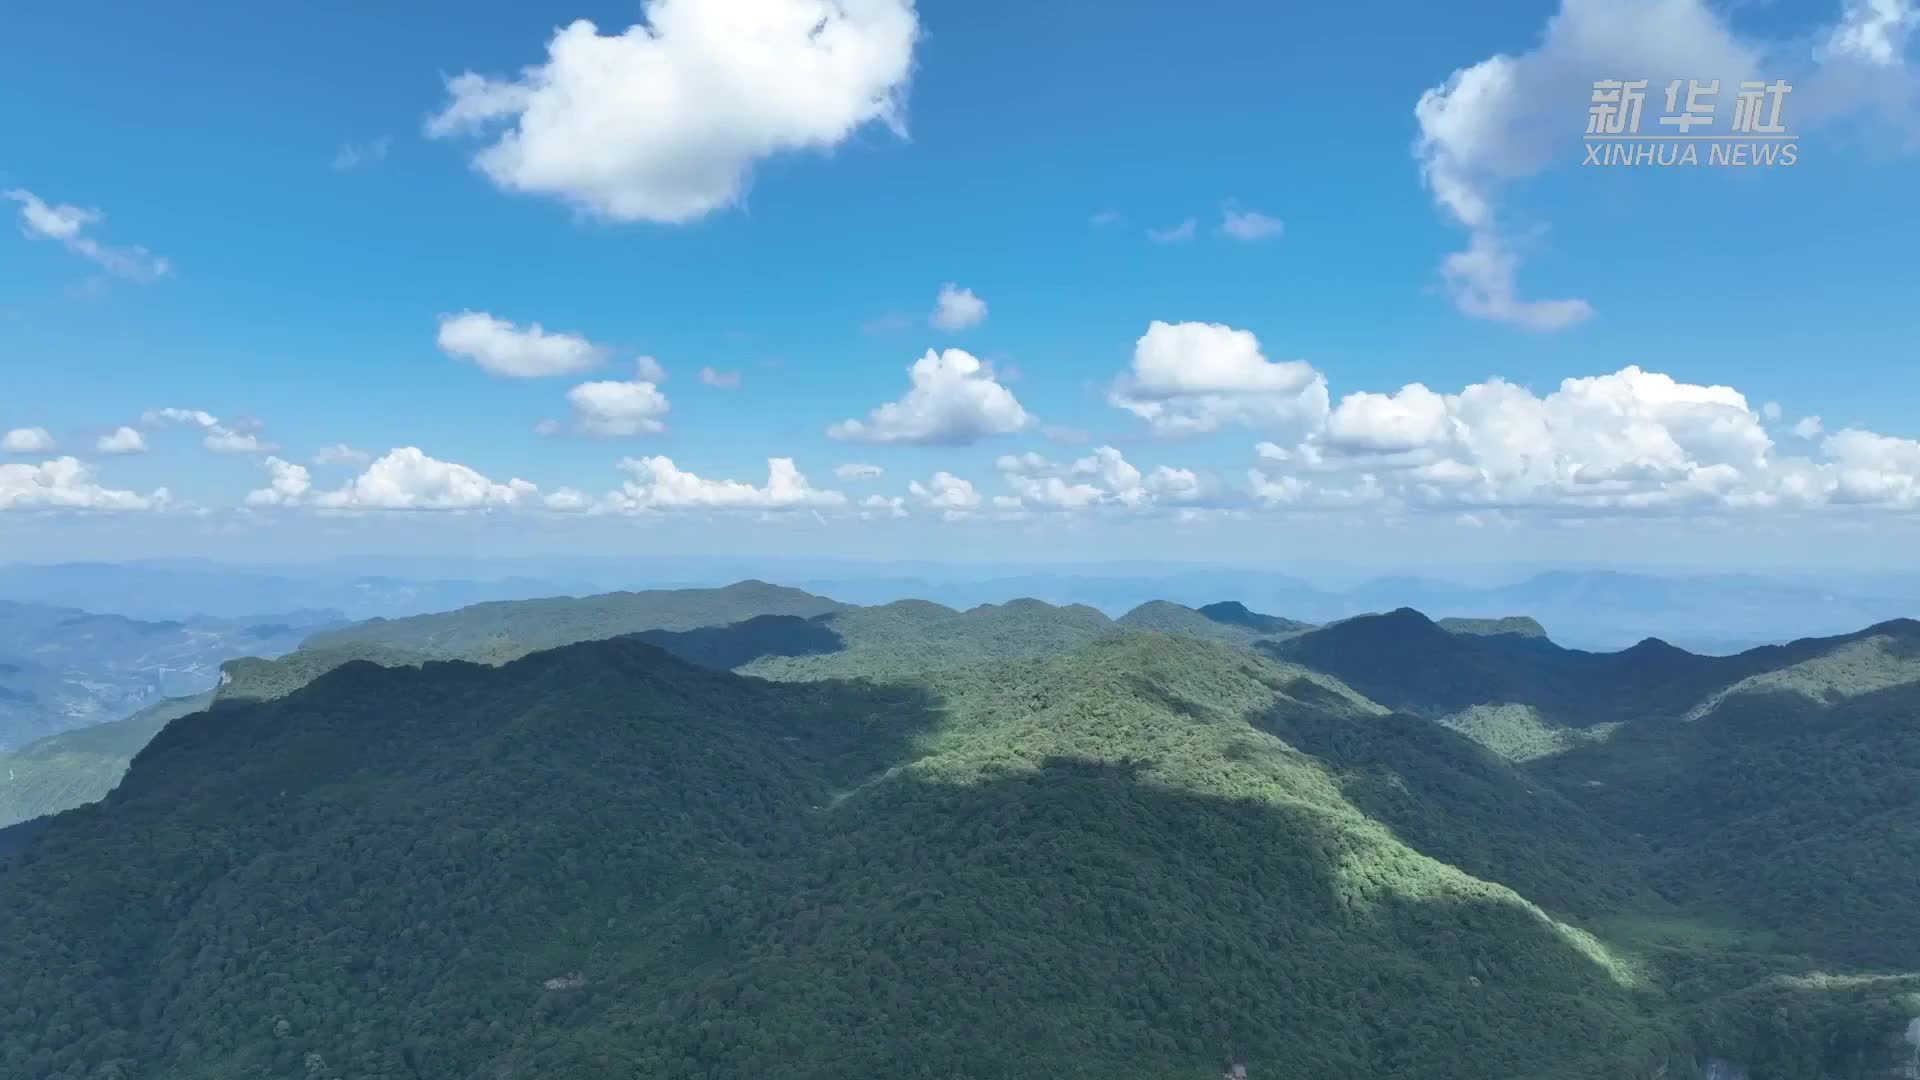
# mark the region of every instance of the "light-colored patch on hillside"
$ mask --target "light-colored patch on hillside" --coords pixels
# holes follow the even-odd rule
[[[1553,756],[1578,746],[1605,741],[1622,725],[1616,722],[1581,728],[1559,725],[1542,715],[1535,706],[1519,703],[1498,703],[1471,706],[1438,719],[1440,724],[1477,742],[1510,761],[1523,762]]]
[[[1783,668],[1750,676],[1712,695],[1685,715],[1684,721],[1698,720],[1714,711],[1723,701],[1734,695],[1775,692],[1795,693],[1821,704],[1831,704],[1854,697],[1920,681],[1920,651],[1911,643],[1884,634],[1845,643],[1822,655]]]

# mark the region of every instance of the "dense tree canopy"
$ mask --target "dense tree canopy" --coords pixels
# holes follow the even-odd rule
[[[1023,602],[958,612],[932,605],[758,613],[723,626],[639,627],[625,610],[617,637],[524,654],[495,631],[532,615],[490,611],[475,632],[433,623],[439,647],[466,641],[494,664],[434,660],[418,638],[338,639],[279,663],[236,671],[220,705],[167,723],[112,794],[0,847],[0,1075],[50,1080],[467,1080],[471,1078],[1188,1078],[1214,1077],[1226,1048],[1265,1078],[1689,1078],[1710,1055],[1743,1062],[1755,1080],[1885,1077],[1920,1006],[1920,906],[1912,902],[1920,849],[1920,673],[1905,625],[1729,662],[1650,647],[1597,659],[1512,632],[1432,634],[1402,613],[1279,638],[1198,632],[1169,635],[1116,626],[1095,611]],[[1466,706],[1524,708],[1581,740],[1513,755],[1438,723]]]

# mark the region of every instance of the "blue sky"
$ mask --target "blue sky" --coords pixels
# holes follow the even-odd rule
[[[10,11],[0,42],[0,210],[0,433],[0,558],[410,550],[478,544],[516,550],[818,550],[906,556],[1092,548],[1130,557],[1176,550],[1245,559],[1603,557],[1717,565],[1732,535],[1760,562],[1902,562],[1920,503],[1911,193],[1920,144],[1910,0],[1704,6],[1697,0],[1403,6],[1389,13],[1294,5],[773,0],[659,3],[336,5],[260,18],[256,7],[204,2],[186,11],[83,2]],[[1800,160],[1792,169],[1581,169],[1590,81],[1607,77],[1666,79],[1791,78]],[[934,318],[943,285],[979,303]],[[824,40],[768,29],[828,17]],[[769,480],[769,458],[790,459],[805,482]]]

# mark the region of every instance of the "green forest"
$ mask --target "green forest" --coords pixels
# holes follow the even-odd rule
[[[0,867],[0,1075],[38,1080],[667,1080],[908,1078],[1202,1080],[1231,1056],[1257,1080],[1685,1080],[1721,1058],[1760,1080],[1892,1078],[1918,1049],[1903,1039],[1920,999],[1920,623],[1726,657],[1700,657],[1654,642],[1614,655],[1563,651],[1526,619],[1440,624],[1408,610],[1315,628],[1230,606],[1149,605],[1121,619],[1027,600],[961,611],[915,602],[859,609],[752,582],[726,590],[508,604],[330,632],[282,660],[236,663],[212,707],[166,721],[107,798],[44,822]]]

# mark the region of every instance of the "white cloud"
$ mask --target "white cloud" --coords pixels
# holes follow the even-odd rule
[[[202,442],[204,447],[215,452],[239,454],[262,453],[275,449],[274,445],[260,440],[256,435],[223,428],[217,428],[208,432]]]
[[[877,479],[883,474],[883,469],[876,465],[860,463],[847,463],[839,466],[834,470],[837,478],[846,481],[857,481]]]
[[[1498,212],[1504,189],[1556,165],[1575,165],[1567,146],[1581,134],[1596,79],[1649,79],[1642,130],[1649,132],[1666,79],[1715,80],[1730,90],[1744,80],[1786,78],[1794,87],[1792,106],[1809,122],[1868,109],[1883,112],[1913,133],[1920,81],[1906,55],[1919,15],[1913,0],[1848,0],[1836,23],[1817,34],[1815,49],[1799,41],[1762,41],[1737,34],[1725,19],[1725,5],[1710,6],[1707,0],[1564,0],[1533,47],[1517,55],[1498,54],[1454,72],[1445,82],[1424,92],[1414,110],[1421,132],[1413,150],[1424,181],[1442,212],[1469,232],[1468,247],[1444,261],[1441,273],[1457,306],[1466,314],[1541,331],[1559,330],[1587,319],[1593,310],[1583,299],[1521,300],[1516,283],[1519,257],[1514,233]],[[1807,125],[1789,121],[1803,135]]]
[[[1791,427],[1791,433],[1802,439],[1810,440],[1818,437],[1825,430],[1821,417],[1816,415],[1802,418]]]
[[[621,460],[620,467],[632,475],[620,490],[608,496],[608,508],[627,513],[661,510],[705,509],[710,510],[785,510],[836,507],[846,504],[844,493],[814,488],[790,458],[768,458],[768,483],[758,487],[743,481],[706,479],[678,468],[670,458],[663,456]]]
[[[620,221],[687,222],[741,201],[756,162],[783,152],[831,150],[868,123],[879,122],[903,132],[903,107],[920,27],[911,0],[647,0],[643,23],[606,37],[590,21],[578,20],[554,33],[546,60],[504,80],[468,72],[448,80],[449,103],[426,124],[428,136],[499,133],[474,158],[475,167],[504,190],[553,196],[598,216]]]
[[[663,419],[670,407],[667,397],[646,376],[649,372],[648,362],[640,364],[642,377],[633,381],[599,381],[580,384],[569,391],[567,397],[574,410],[579,427],[589,433],[608,436],[628,436],[658,433],[666,429]],[[660,374],[656,363],[651,373]]]
[[[867,497],[858,504],[861,508],[859,516],[865,518],[885,517],[898,518],[910,516],[905,507],[905,499],[900,496],[887,496],[875,494]]]
[[[202,445],[208,450],[219,453],[266,453],[278,448],[273,444],[263,440],[253,433],[238,430],[221,422],[217,417],[203,410],[170,407],[146,412],[141,416],[144,423],[151,425],[163,422],[179,423],[200,428],[204,431]]]
[[[509,508],[533,504],[538,497],[536,486],[517,477],[501,484],[467,466],[435,459],[413,446],[392,449],[339,489],[314,490],[306,467],[269,457],[264,464],[271,476],[269,487],[250,492],[245,499],[249,505],[275,507],[305,506],[326,510],[424,510],[441,511]]]
[[[1489,229],[1473,232],[1467,249],[1447,255],[1441,263],[1441,276],[1458,310],[1470,316],[1507,323],[1534,332],[1552,332],[1565,329],[1588,319],[1594,310],[1584,299],[1520,300],[1516,282],[1518,258],[1501,236]]]
[[[1230,424],[1278,426],[1316,423],[1327,413],[1326,379],[1302,361],[1274,362],[1266,359],[1254,334],[1222,325],[1192,322],[1171,324],[1155,320],[1136,343],[1131,372],[1117,381],[1109,394],[1109,402],[1147,420],[1157,433],[1173,435],[1213,431]]]
[[[145,452],[147,448],[144,437],[140,431],[128,426],[121,426],[114,431],[98,438],[95,444],[96,452],[108,454],[128,454]]]
[[[113,275],[135,281],[148,282],[165,276],[171,271],[168,260],[154,255],[143,247],[113,247],[101,244],[86,234],[88,229],[104,221],[104,214],[100,210],[63,204],[49,205],[33,193],[22,189],[4,191],[4,197],[21,204],[20,217],[24,234],[56,240],[73,252],[102,267]]]
[[[945,471],[939,471],[926,483],[916,480],[909,482],[909,493],[927,507],[940,510],[951,520],[968,516],[981,505],[981,496],[971,482]]]
[[[1909,510],[1920,508],[1920,440],[1892,437],[1856,429],[1847,429],[1826,437],[1821,447],[1829,459],[1811,480],[1816,490],[1832,503]]]
[[[704,385],[720,389],[737,389],[742,383],[742,375],[737,371],[723,371],[707,366],[700,369],[697,375],[698,381]]]
[[[385,159],[391,147],[392,141],[391,136],[382,136],[365,143],[343,145],[336,154],[331,163],[331,168],[337,171],[346,171],[365,165],[377,164]]]
[[[1024,505],[1067,511],[1108,505],[1140,510],[1166,504],[1191,503],[1202,499],[1205,489],[1198,475],[1190,470],[1161,466],[1145,474],[1126,460],[1119,449],[1104,445],[1072,463],[1059,464],[1034,453],[1001,456],[995,464]]]
[[[574,512],[589,511],[595,509],[595,503],[591,496],[572,488],[562,488],[541,498],[541,505],[546,509],[558,512]]]
[[[537,322],[522,328],[483,312],[465,311],[459,314],[441,317],[437,335],[437,346],[451,358],[468,360],[494,375],[523,378],[576,374],[600,364],[606,351],[576,333],[549,333]]]
[[[312,488],[310,473],[304,466],[288,462],[278,457],[268,457],[263,463],[270,476],[269,487],[248,492],[245,503],[251,506],[291,506],[300,504],[308,495]]]
[[[49,432],[42,427],[18,428],[7,431],[4,436],[0,436],[0,450],[9,453],[43,453],[51,451],[55,448],[55,441]]]
[[[638,378],[642,381],[652,382],[657,384],[667,380],[667,372],[657,359],[649,355],[641,355],[636,360],[636,367]]]
[[[1248,241],[1277,237],[1283,234],[1284,226],[1280,220],[1257,211],[1243,208],[1230,200],[1223,206],[1223,218],[1220,228],[1223,234],[1234,239]]]
[[[1118,224],[1124,221],[1124,216],[1117,211],[1109,210],[1103,210],[1094,213],[1089,219],[1091,225],[1098,228]]]
[[[1852,429],[1829,436],[1821,445],[1824,461],[1780,454],[1766,431],[1764,412],[1733,387],[1690,384],[1631,366],[1609,375],[1567,379],[1545,396],[1495,378],[1444,394],[1414,383],[1390,394],[1359,392],[1345,396],[1317,430],[1290,447],[1267,441],[1256,447],[1262,462],[1248,477],[1255,496],[1272,505],[1303,507],[1381,506],[1458,511],[1531,510],[1575,514],[1860,506],[1907,509],[1920,505],[1920,442]],[[1818,424],[1802,424],[1795,431],[1805,440],[1819,435]]]
[[[1912,0],[1848,0],[1840,20],[1831,30],[1818,53],[1822,59],[1845,60],[1885,67],[1901,63],[1916,26],[1920,26],[1920,7]]]
[[[998,382],[989,366],[962,350],[950,349],[939,353],[930,350],[910,368],[911,388],[901,399],[873,409],[866,420],[848,419],[832,425],[827,433],[832,438],[874,442],[934,445],[966,445],[988,436],[1017,433],[1033,421],[1010,391]]]
[[[1760,408],[1761,415],[1767,420],[1771,422],[1781,419],[1783,412],[1782,406],[1776,402],[1770,401],[1763,404]]]
[[[938,294],[935,307],[930,319],[931,325],[942,330],[956,331],[977,325],[987,317],[988,304],[969,289],[961,288],[950,282],[943,285]]]
[[[152,510],[164,507],[170,498],[165,487],[145,495],[127,490],[108,489],[95,482],[92,469],[71,456],[53,459],[37,465],[19,464],[0,464],[0,510],[85,510],[118,511]]]
[[[366,452],[343,443],[322,448],[313,455],[313,464],[326,466],[337,465],[361,465],[367,463],[372,457]]]
[[[1192,240],[1196,234],[1198,225],[1197,219],[1189,217],[1177,225],[1168,228],[1147,230],[1148,238],[1157,243],[1180,243]]]

